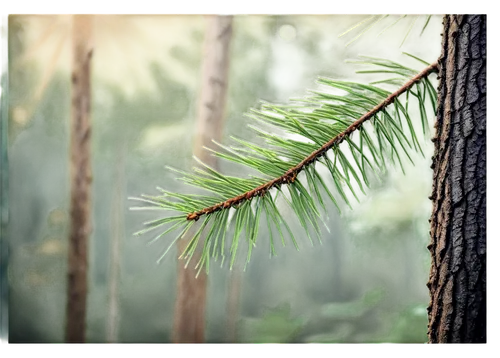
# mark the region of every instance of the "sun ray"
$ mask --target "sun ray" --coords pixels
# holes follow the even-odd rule
[[[60,62],[64,47],[63,38],[66,34],[62,32],[55,37],[54,41],[55,45],[53,50],[48,60],[44,62],[45,66],[43,68],[42,76],[38,82],[29,111],[27,112],[29,113],[28,118],[30,118],[38,104],[43,97],[44,93],[48,86],[57,69],[57,66]]]
[[[128,64],[137,63],[138,59],[137,50],[133,45],[141,40],[138,32],[133,30],[130,21],[126,21],[118,17],[110,18],[108,22],[104,18],[100,17],[98,23],[99,27],[103,26],[106,30],[107,43],[109,43],[109,46],[115,48],[117,53],[120,53],[122,63]],[[137,78],[145,79],[149,76],[146,69],[142,66],[132,66],[137,73]]]
[[[146,18],[142,16],[120,16],[107,14],[94,16],[94,24],[96,52],[96,58],[100,64],[94,67],[94,71],[98,71],[100,76],[116,79],[120,76],[120,82],[125,77],[135,88],[139,81],[143,89],[151,86],[152,80],[148,70],[142,62],[148,55],[143,51],[137,51],[137,47],[151,40],[148,36],[151,25],[151,17]],[[73,16],[66,14],[63,15],[25,18],[15,26],[30,29],[27,45],[12,68],[13,74],[28,67],[40,64],[42,73],[36,80],[29,103],[25,105],[27,116],[26,124],[31,120],[33,114],[43,97],[55,73],[62,69],[67,70],[69,65],[72,37]],[[170,42],[178,40],[177,31],[170,30],[165,35],[158,35],[162,39],[168,38]],[[164,53],[155,46],[153,48],[154,56],[164,57]],[[156,19],[160,28],[166,22]],[[15,138],[9,137],[9,144],[15,143]],[[149,30],[145,32],[140,30],[147,25]],[[114,60],[119,53],[119,61]],[[68,56],[63,52],[68,50]],[[165,32],[159,29],[160,34]],[[128,74],[123,76],[124,71]],[[179,19],[171,19],[175,21]]]
[[[62,16],[57,16],[55,21],[50,24],[39,36],[37,36],[32,45],[26,49],[26,51],[22,54],[20,59],[15,63],[12,69],[14,73],[20,70],[23,66],[39,53],[42,48],[52,39],[55,33],[59,30],[63,30],[63,24],[66,19]]]

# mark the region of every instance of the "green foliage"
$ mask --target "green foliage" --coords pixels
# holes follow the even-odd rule
[[[326,304],[322,307],[321,314],[325,317],[329,318],[342,319],[353,319],[358,318],[364,315],[369,310],[379,303],[382,298],[383,298],[384,294],[382,290],[377,289],[368,292],[360,299],[356,301],[342,302],[337,302]]]
[[[288,237],[298,250],[298,243],[286,218],[281,213],[281,204],[285,203],[291,208],[311,242],[320,238],[320,225],[326,213],[325,201],[327,197],[340,209],[344,204],[348,205],[369,187],[369,172],[382,172],[389,165],[400,166],[404,173],[402,157],[407,157],[411,161],[411,152],[423,152],[419,142],[420,130],[424,136],[429,134],[426,101],[430,101],[434,112],[436,108],[436,91],[426,74],[422,79],[407,87],[391,106],[381,106],[362,123],[357,121],[394,94],[386,88],[397,88],[416,75],[418,71],[392,61],[370,57],[363,57],[356,63],[370,65],[370,69],[358,72],[381,74],[391,77],[369,84],[318,78],[320,88],[286,105],[262,103],[260,110],[251,110],[247,115],[260,125],[249,125],[268,146],[261,146],[239,138],[232,138],[237,145],[229,146],[219,144],[220,150],[211,152],[221,159],[242,165],[250,175],[245,178],[224,175],[200,162],[193,173],[169,168],[182,176],[180,180],[196,189],[186,194],[176,193],[160,188],[161,195],[136,198],[148,205],[135,210],[162,210],[174,213],[169,216],[147,222],[146,228],[136,234],[156,232],[153,243],[169,233],[176,235],[160,258],[159,262],[177,240],[185,238],[190,241],[180,256],[188,264],[198,246],[202,245],[201,260],[195,264],[200,271],[204,266],[208,272],[211,258],[225,260],[228,245],[231,268],[244,236],[248,262],[256,242],[262,215],[263,225],[268,228],[270,254],[274,256],[276,242],[286,243]],[[420,123],[411,120],[410,109],[414,105],[420,113]]]
[[[423,343],[427,342],[427,325],[428,321],[426,305],[420,304],[410,306],[399,312],[394,321],[392,329],[388,336],[387,340],[391,342],[400,343]]]
[[[284,304],[266,312],[262,318],[247,318],[242,321],[242,337],[243,343],[286,343],[293,342],[303,327],[304,323],[302,319],[298,318],[294,318],[291,314],[290,305]]]
[[[360,317],[369,310],[381,305],[387,297],[387,290],[381,286],[374,286],[364,292],[360,298],[351,302],[329,304],[323,307],[323,315],[329,319],[341,324],[330,324],[334,331],[328,334],[306,339],[307,343],[345,343],[349,334],[353,331],[354,325],[358,322],[364,320]],[[393,344],[418,343],[423,343],[426,339],[427,311],[425,304],[413,302],[398,310],[395,315],[390,315],[387,320],[387,329],[375,335],[367,335],[358,337],[357,342]],[[267,343],[290,343],[295,341],[310,319],[305,315],[293,316],[290,304],[281,304],[276,310],[264,313],[262,318],[252,321],[248,325],[248,340],[252,342]],[[380,327],[375,327],[378,332]]]

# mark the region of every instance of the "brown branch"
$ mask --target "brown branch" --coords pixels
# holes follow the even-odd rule
[[[439,63],[435,62],[427,67],[407,82],[395,92],[389,95],[386,99],[349,126],[346,130],[336,136],[316,150],[298,164],[288,170],[281,176],[271,180],[251,190],[222,202],[187,215],[187,220],[198,220],[200,216],[235,206],[258,195],[262,196],[266,194],[271,188],[281,186],[279,185],[293,183],[296,177],[301,170],[318,159],[334,146],[339,144],[348,136],[355,131],[365,122],[394,102],[397,97],[410,89],[415,84],[433,72],[437,72]]]

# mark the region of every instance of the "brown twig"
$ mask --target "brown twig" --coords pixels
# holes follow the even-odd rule
[[[286,171],[282,176],[273,179],[251,190],[222,202],[187,215],[187,220],[198,220],[200,216],[213,213],[214,212],[236,206],[247,200],[250,200],[257,195],[264,196],[271,188],[280,186],[283,184],[289,184],[294,182],[296,177],[303,168],[314,162],[334,146],[339,144],[348,136],[359,128],[363,123],[394,102],[397,97],[410,89],[413,85],[417,83],[423,78],[427,77],[429,74],[438,70],[438,63],[436,62],[427,67],[407,82],[395,92],[389,95],[386,99],[349,126],[346,130],[336,136],[316,150],[295,166]]]

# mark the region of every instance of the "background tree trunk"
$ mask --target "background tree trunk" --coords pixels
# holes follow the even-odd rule
[[[116,342],[119,322],[120,320],[120,285],[122,269],[123,228],[123,201],[125,178],[125,152],[126,148],[124,126],[120,123],[118,124],[115,153],[115,166],[113,174],[113,194],[111,210],[111,242],[109,254],[108,302],[108,342]]]
[[[205,163],[215,168],[217,167],[216,158],[210,155],[203,147],[212,147],[212,139],[218,141],[222,138],[229,68],[229,49],[232,32],[232,16],[209,16],[205,38],[202,77],[202,84],[198,112],[194,150],[194,154]],[[196,265],[200,258],[200,252],[196,252],[190,265],[186,268],[183,261],[179,259],[177,278],[177,293],[174,318],[173,341],[177,343],[197,343],[204,342],[205,315],[207,276],[203,270],[196,279]],[[179,254],[184,251],[187,240],[180,240],[178,246]]]
[[[452,15],[444,17],[444,28],[440,69],[439,102],[436,127],[435,154],[433,158],[434,177],[432,194],[433,206],[431,221],[431,242],[429,246],[432,258],[429,286],[431,298],[429,309],[428,337],[430,343],[459,342],[486,342],[486,16],[470,15]]]
[[[71,178],[70,229],[68,259],[68,281],[67,285],[66,342],[85,342],[86,307],[87,293],[87,254],[88,238],[91,231],[90,215],[91,167],[90,147],[91,129],[90,121],[91,99],[91,59],[92,55],[91,38],[93,17],[85,15],[74,15],[73,20],[73,46],[72,93],[71,152],[70,176]]]

